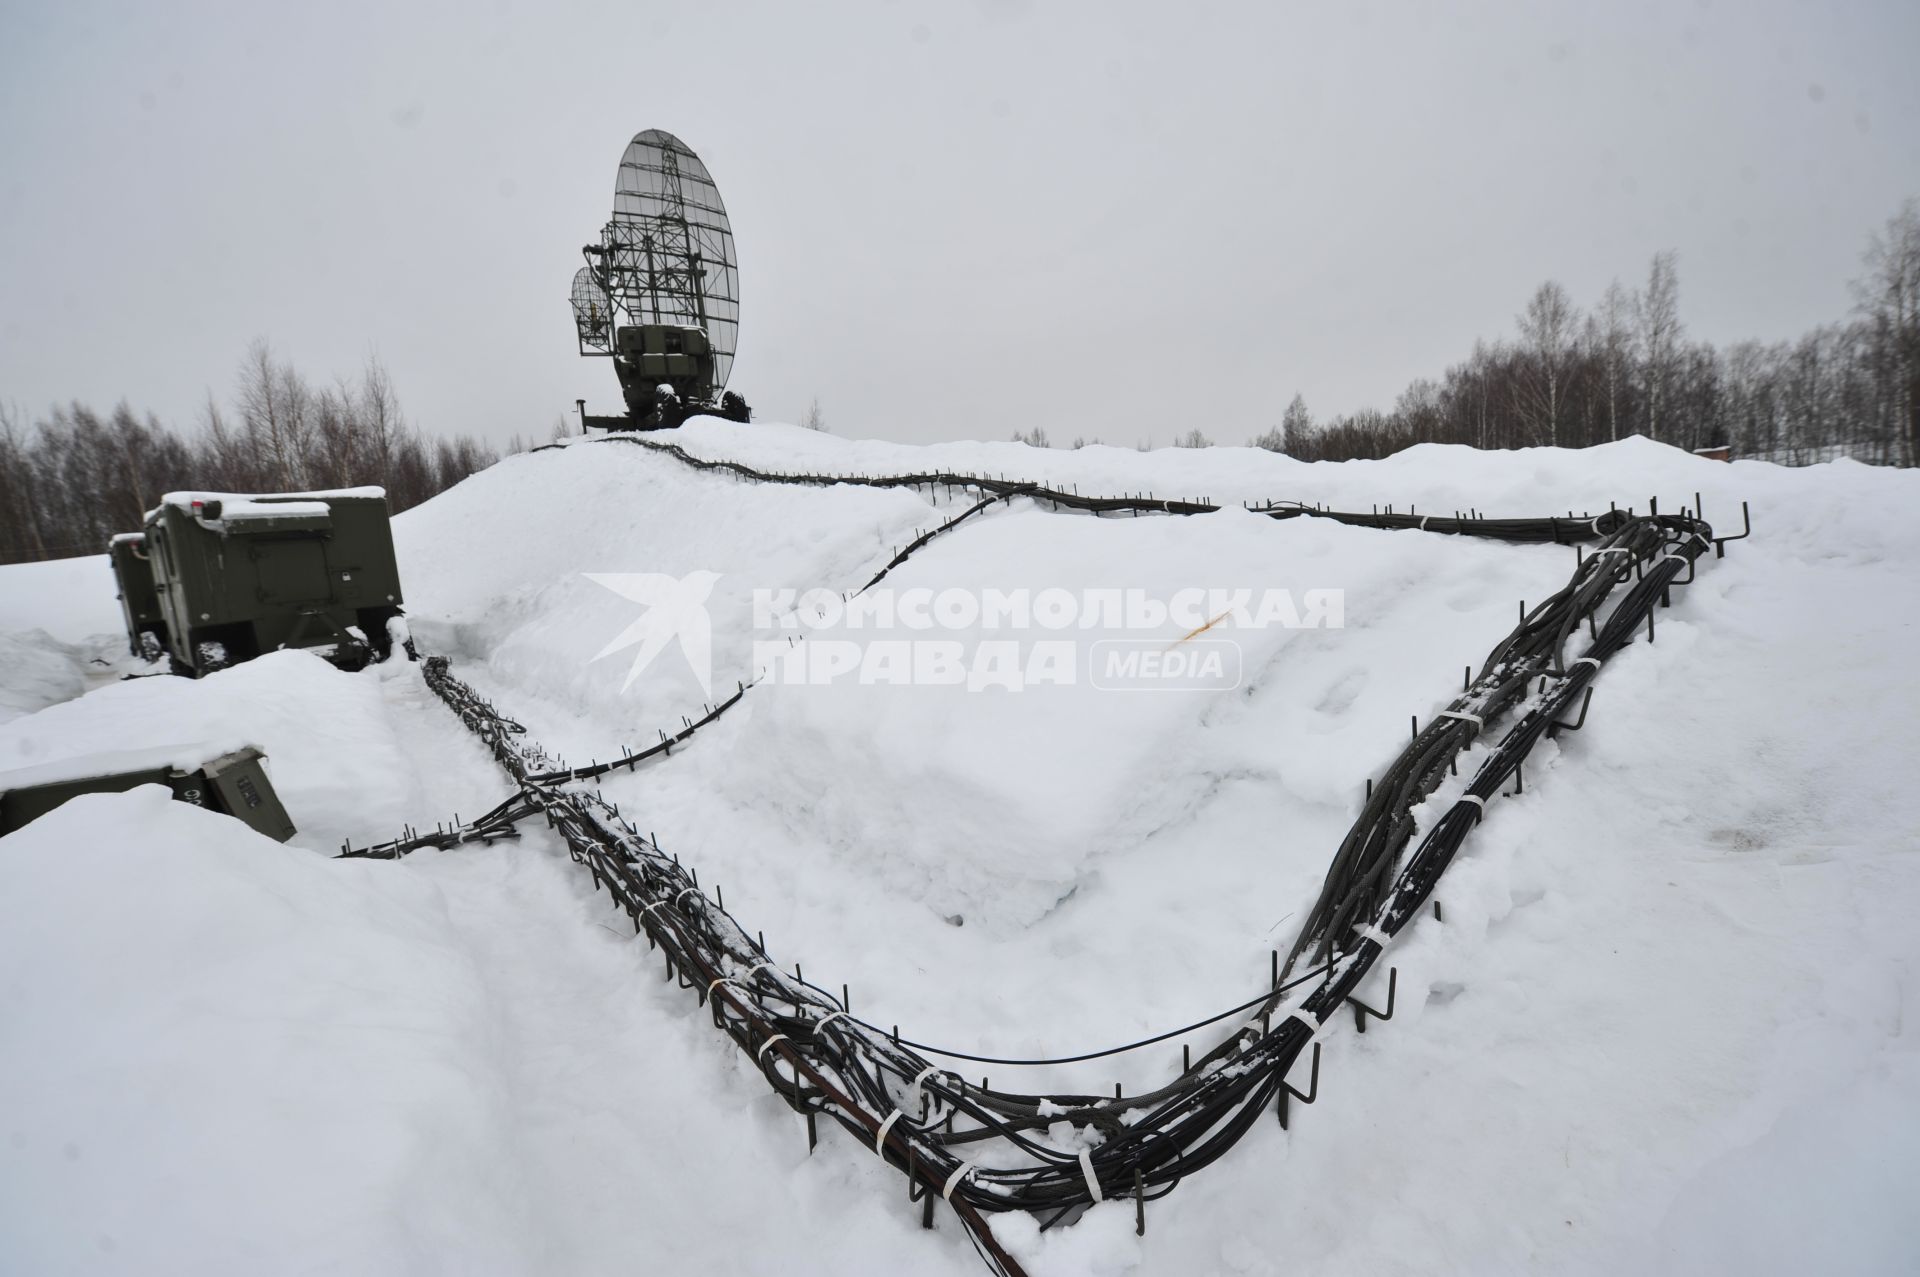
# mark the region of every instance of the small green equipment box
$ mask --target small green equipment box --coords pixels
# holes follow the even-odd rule
[[[97,754],[0,774],[0,835],[8,834],[81,794],[123,792],[147,783],[168,786],[176,799],[235,817],[263,835],[284,842],[296,832],[269,779],[261,752],[248,746],[222,754],[197,746],[168,746],[157,749]]]

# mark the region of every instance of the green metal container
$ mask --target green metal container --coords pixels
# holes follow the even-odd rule
[[[81,794],[123,792],[148,783],[169,787],[175,798],[239,819],[260,834],[284,842],[297,831],[273,789],[261,752],[251,746],[209,757],[210,751],[192,746],[169,746],[158,749],[96,755],[0,774],[0,835],[8,834]]]
[[[108,548],[109,559],[114,574],[132,655],[156,661],[167,653],[167,624],[160,611],[159,598],[146,552],[144,533],[123,533],[111,538]]]
[[[343,667],[354,668],[387,656],[395,639],[405,643],[401,590],[384,492],[376,487],[333,492],[257,495],[173,493],[147,515],[145,544],[174,670],[196,676],[281,648],[313,648]]]

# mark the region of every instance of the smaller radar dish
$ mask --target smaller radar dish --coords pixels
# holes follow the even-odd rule
[[[595,278],[591,267],[581,267],[574,276],[571,293],[571,302],[579,343],[583,352],[589,349],[605,352],[611,352],[613,335],[613,313],[607,292]]]

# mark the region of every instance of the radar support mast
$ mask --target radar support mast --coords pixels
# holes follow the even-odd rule
[[[574,275],[571,300],[580,354],[612,358],[627,410],[625,417],[585,417],[585,425],[613,429],[649,429],[676,426],[689,416],[706,413],[746,422],[750,414],[743,398],[725,390],[735,351],[738,328],[738,283],[730,225],[716,185],[698,155],[670,133],[649,129],[632,138],[619,164],[612,215],[595,242],[582,247],[586,264]]]

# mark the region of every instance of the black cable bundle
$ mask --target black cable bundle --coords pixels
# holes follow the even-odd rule
[[[749,685],[651,748],[583,769],[563,768],[434,657],[425,678],[520,784],[520,792],[477,821],[344,854],[383,857],[499,836],[513,821],[540,813],[663,956],[667,975],[697,992],[715,1020],[810,1126],[828,1116],[905,1173],[930,1222],[935,1193],[958,1211],[982,1256],[997,1272],[1021,1271],[984,1224],[983,1212],[1022,1210],[1041,1214],[1046,1228],[1098,1200],[1130,1197],[1139,1210],[1227,1152],[1271,1105],[1284,1125],[1289,1097],[1309,1102],[1317,1090],[1318,1046],[1309,1092],[1297,1091],[1286,1078],[1325,1023],[1349,1001],[1394,935],[1419,911],[1466,836],[1536,744],[1586,695],[1601,665],[1631,640],[1715,539],[1696,511],[1669,517],[1615,509],[1596,517],[1503,519],[1336,512],[1288,502],[1257,508],[1273,518],[1322,517],[1358,526],[1593,546],[1562,590],[1528,610],[1446,710],[1425,725],[1373,783],[1362,811],[1335,853],[1319,893],[1269,991],[1203,1021],[1106,1051],[1054,1060],[986,1062],[1020,1064],[1068,1063],[1147,1046],[1244,1013],[1249,1020],[1161,1088],[1139,1095],[1020,1094],[979,1085],[926,1058],[983,1059],[923,1046],[853,1016],[844,999],[774,964],[763,945],[699,887],[696,874],[575,781],[666,754],[742,698]],[[698,467],[768,482],[962,487],[981,493],[979,502],[897,553],[869,585],[940,533],[998,501],[1024,496],[1082,511],[1204,513],[1217,505],[1140,497],[1098,498],[1031,483],[948,474],[865,477],[771,474],[735,462],[698,459],[676,445],[615,435]],[[1423,831],[1416,815],[1477,743],[1487,751],[1460,794]],[[1082,1133],[1071,1152],[1035,1136],[1059,1121]],[[969,1162],[976,1147],[995,1143],[994,1166]],[[1584,624],[1588,642],[1572,655]]]

